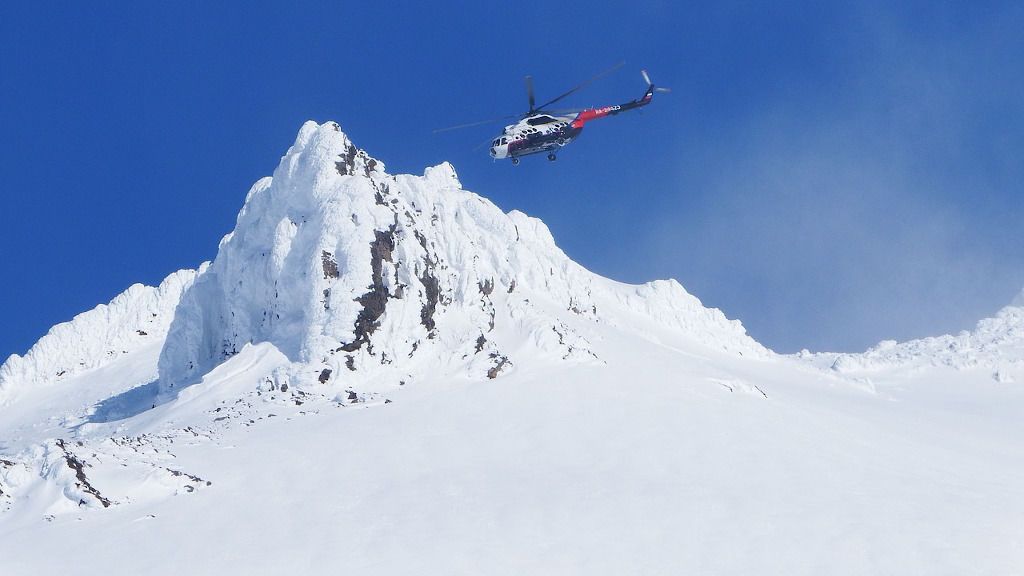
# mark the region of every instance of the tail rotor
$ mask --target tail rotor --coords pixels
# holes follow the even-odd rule
[[[655,87],[648,74],[647,70],[641,70],[642,77],[649,88],[653,89],[654,92],[659,92],[666,93],[671,92],[671,88],[661,87]]]

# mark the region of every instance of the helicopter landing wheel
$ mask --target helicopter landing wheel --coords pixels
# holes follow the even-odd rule
[[[514,157],[511,160],[512,164],[514,165],[518,165],[520,161],[518,158]]]
[[[547,157],[549,161],[554,161],[557,159],[555,154],[553,153],[549,153]]]

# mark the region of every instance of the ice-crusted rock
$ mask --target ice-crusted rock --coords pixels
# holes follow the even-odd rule
[[[557,318],[561,312],[629,327],[629,314],[638,314],[711,345],[756,355],[768,352],[746,336],[740,323],[704,306],[674,281],[659,281],[635,287],[600,278],[571,261],[556,245],[545,224],[516,211],[505,213],[482,196],[463,190],[453,167],[447,163],[426,169],[423,176],[387,174],[382,163],[354,146],[336,123],[307,122],[272,176],[258,181],[249,192],[234,229],[222,240],[216,259],[183,296],[160,359],[161,390],[166,393],[193,382],[248,343],[271,342],[296,365],[299,380],[328,382],[441,370],[473,377],[495,376],[516,365],[520,357],[512,354],[526,344],[538,355],[570,360],[588,358],[585,339]]]
[[[192,283],[197,272],[193,270],[183,270],[169,275],[157,288],[135,284],[109,302],[76,316],[70,321],[56,325],[23,356],[11,355],[0,368],[0,404],[14,395],[20,386],[44,386],[101,366],[144,345],[162,341],[166,335],[182,292]]]

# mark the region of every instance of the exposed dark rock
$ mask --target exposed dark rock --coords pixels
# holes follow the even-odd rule
[[[232,357],[238,353],[237,344],[227,339],[222,340],[222,351],[221,349],[222,358],[225,359]]]
[[[437,278],[433,275],[432,266],[429,265],[420,278],[425,290],[425,300],[421,312],[421,322],[428,331],[433,331],[436,325],[433,317],[440,297],[439,283]]]
[[[482,282],[478,282],[478,287],[480,291],[483,295],[488,296],[493,292],[494,287],[494,283],[493,279],[487,279]]]
[[[328,382],[332,373],[332,369],[326,368],[321,371],[318,380],[321,384]]]
[[[340,160],[336,162],[336,169],[340,175],[349,175],[353,173],[357,151],[355,147],[350,144],[345,154],[341,156]]]
[[[390,195],[390,187],[386,184],[378,185],[375,181],[371,180],[371,183],[375,191],[375,204],[383,206],[389,206],[389,203],[385,199],[386,196]],[[392,199],[391,204],[397,203],[397,199]],[[397,212],[394,216],[397,224]],[[369,176],[369,171],[367,171],[367,176]]]
[[[334,279],[339,278],[340,274],[336,259],[333,254],[327,251],[323,251],[321,256],[324,275],[324,279]]]
[[[396,227],[392,225],[387,231],[375,230],[375,238],[370,248],[372,275],[372,282],[368,292],[356,299],[363,307],[356,319],[354,330],[355,339],[341,347],[343,351],[352,352],[358,349],[365,343],[369,343],[370,336],[379,326],[378,320],[385,310],[387,301],[390,296],[383,282],[383,261],[393,262],[392,256],[395,246],[394,232]]]
[[[475,352],[476,354],[482,351],[487,341],[487,340],[483,334],[481,334],[476,341]]]
[[[200,477],[177,470],[165,468],[172,476],[179,477],[183,476],[194,482],[198,484],[212,485],[212,482],[204,480]]]
[[[140,329],[141,330],[136,330],[137,334],[141,336],[146,336],[149,334],[145,331]]]
[[[566,342],[565,334],[556,326],[552,326],[552,330],[557,334],[559,340],[559,344],[566,348],[566,353],[563,357],[563,360],[567,359],[574,353],[580,350],[572,345]],[[583,348],[582,351],[594,358],[598,359],[597,355],[589,349]],[[563,324],[561,325],[562,329],[567,331],[571,330]]]
[[[490,357],[497,359],[497,364],[488,370],[487,375],[488,379],[495,379],[506,367],[511,366],[511,361],[505,356],[494,353]]]
[[[354,362],[354,357],[351,355],[346,355],[346,360],[345,364],[347,368],[351,371],[356,371],[356,368]]]
[[[56,444],[63,452],[66,464],[74,471],[77,479],[76,485],[84,491],[96,498],[102,505],[105,509],[113,503],[111,501],[100,494],[100,493],[88,480],[84,470],[85,463],[72,454],[65,444],[64,439],[57,439]]]
[[[513,278],[510,283],[507,291],[510,295],[515,289],[517,284],[515,278]]]

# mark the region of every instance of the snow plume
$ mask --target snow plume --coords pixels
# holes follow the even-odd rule
[[[1024,307],[1024,288],[1023,287],[1021,291],[1009,305],[1019,307]]]
[[[746,336],[739,322],[727,320],[719,311],[706,309],[673,280],[628,287],[593,275],[567,258],[542,222],[515,211],[505,214],[488,200],[463,189],[450,163],[428,168],[422,176],[386,174],[382,163],[354,146],[336,123],[306,123],[272,177],[258,181],[249,193],[232,232],[222,240],[217,257],[182,298],[159,362],[162,394],[191,383],[249,343],[272,342],[296,367],[288,379],[307,384],[333,382],[343,374],[346,382],[385,377],[398,381],[425,370],[492,378],[518,365],[515,348],[532,345],[531,358],[548,356],[571,360],[592,359],[582,337],[558,318],[560,313],[627,326],[631,320],[617,313],[638,313],[680,330],[705,343],[756,355],[768,353]]]

